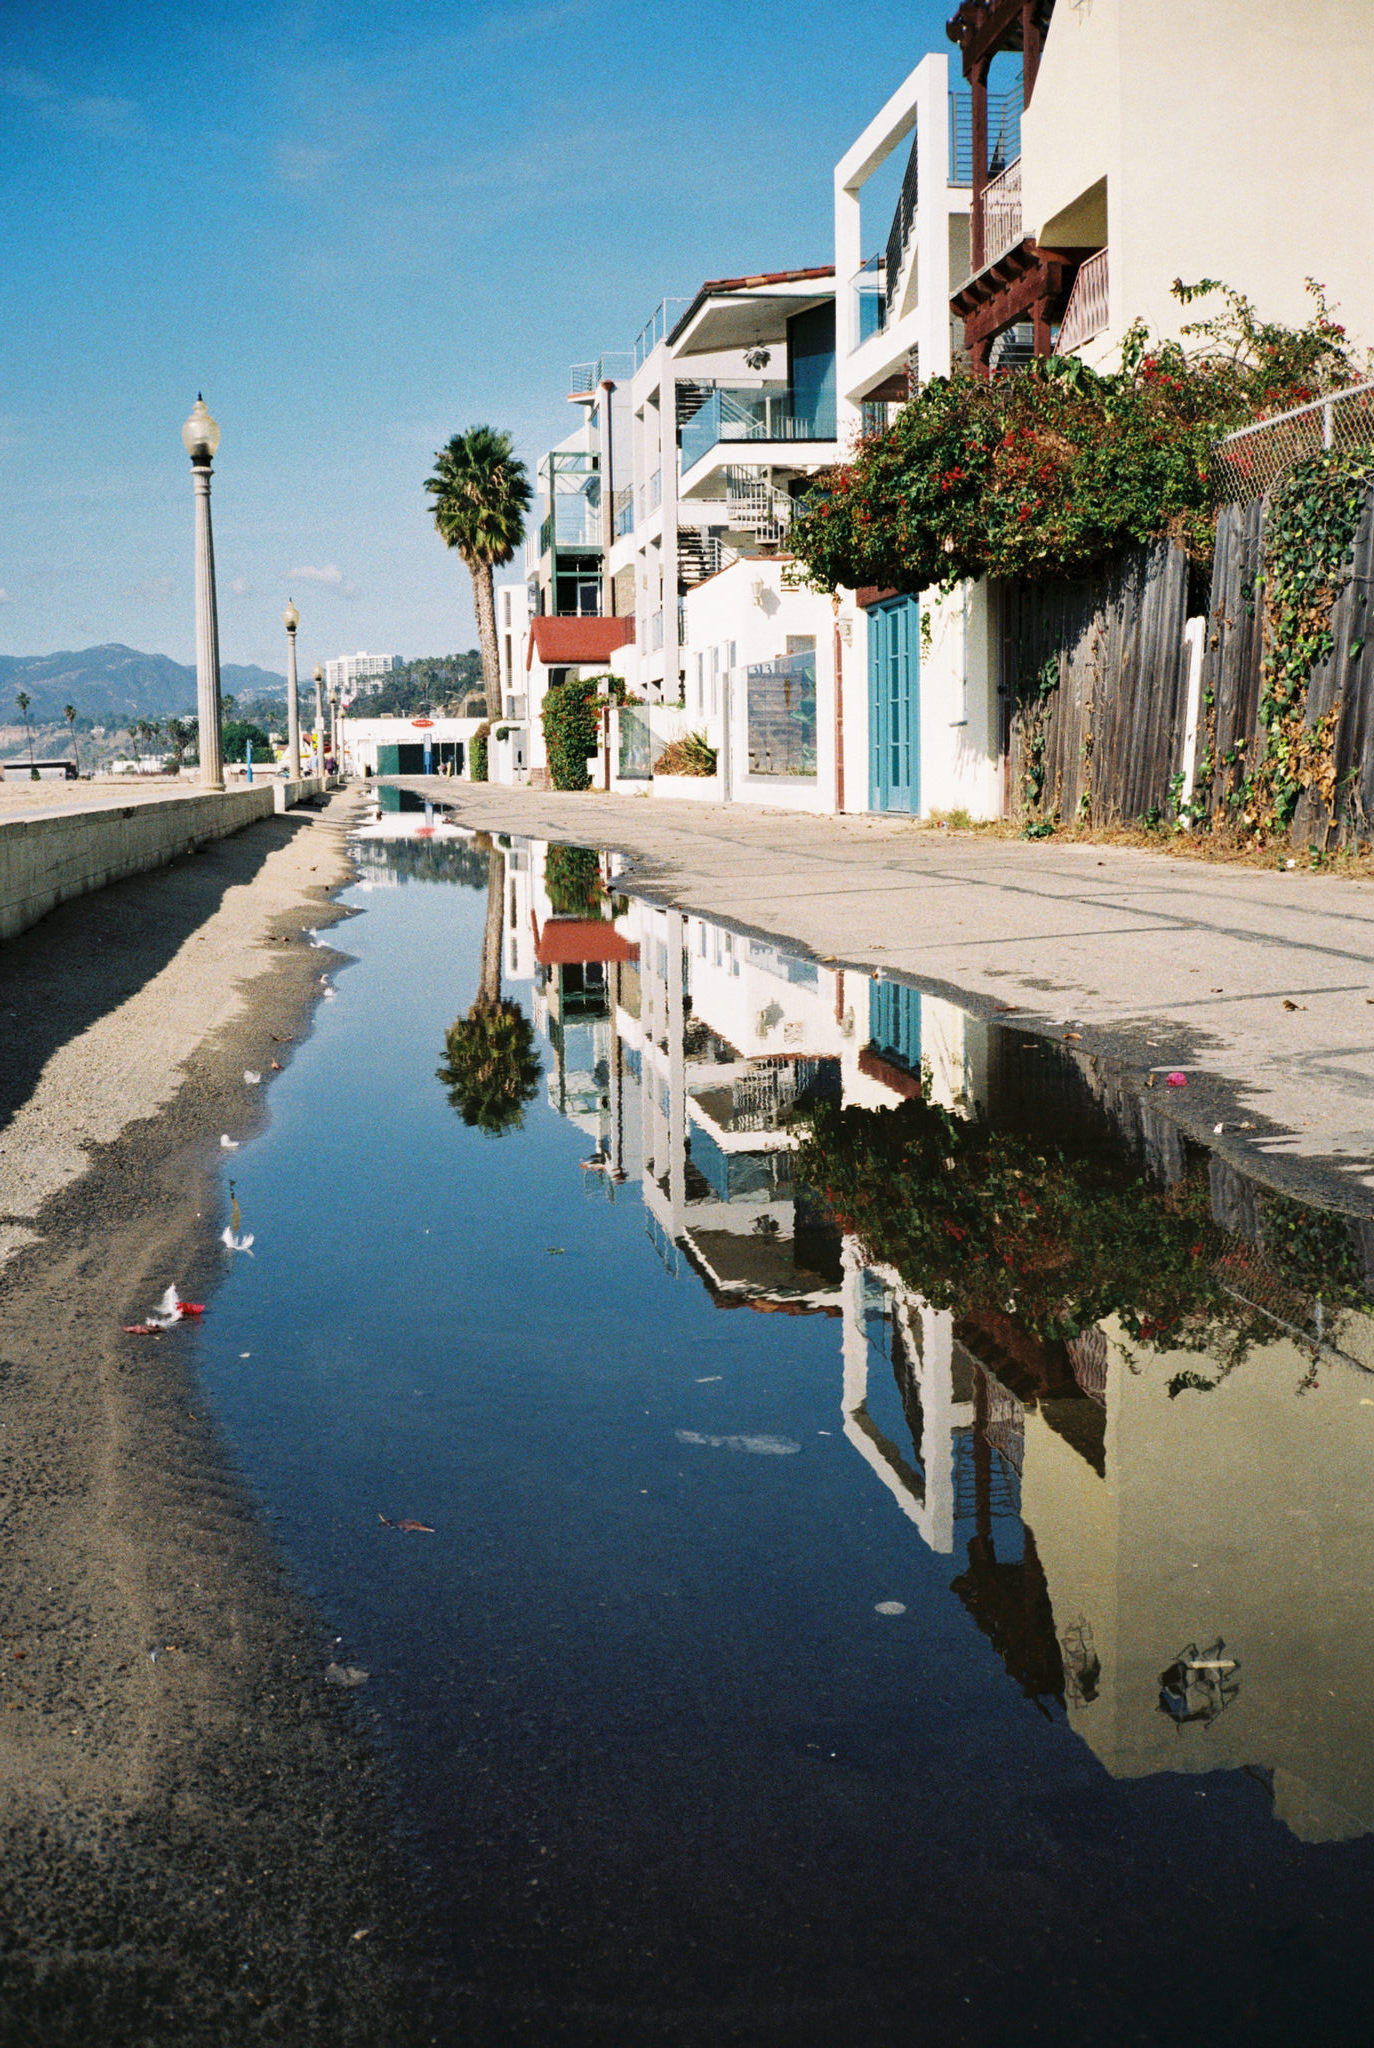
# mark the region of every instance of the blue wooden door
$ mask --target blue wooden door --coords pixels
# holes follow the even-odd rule
[[[870,808],[876,811],[918,812],[919,808],[919,604],[904,596],[868,610],[870,766]]]

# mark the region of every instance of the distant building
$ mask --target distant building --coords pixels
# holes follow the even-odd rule
[[[371,654],[361,651],[354,655],[341,657],[324,663],[326,689],[331,692],[337,687],[342,694],[369,695],[381,690],[386,675],[403,666],[403,658],[397,654]]]

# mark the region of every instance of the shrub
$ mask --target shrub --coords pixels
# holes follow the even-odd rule
[[[598,705],[604,701],[623,702],[625,685],[618,677],[574,677],[549,689],[545,694],[541,714],[551,781],[555,789],[578,791],[590,788],[586,762],[596,751],[598,740]],[[603,685],[610,685],[604,696]]]
[[[603,885],[597,853],[592,849],[552,843],[545,856],[544,883],[554,915],[599,919],[606,893]]]
[[[489,722],[484,722],[473,735],[469,742],[468,759],[470,779],[474,782],[484,782],[488,781],[489,757],[489,740],[491,729]]]
[[[1360,380],[1363,373],[1312,281],[1316,310],[1302,329],[1259,321],[1248,299],[1210,280],[1173,289],[1183,303],[1221,291],[1225,310],[1183,329],[1199,346],[1190,354],[1182,341],[1152,343],[1139,322],[1124,338],[1120,369],[1100,375],[1075,357],[1050,357],[988,382],[963,374],[927,382],[887,429],[861,443],[852,463],[826,473],[792,528],[792,544],[817,587],[878,585],[911,592],[989,575],[1035,580],[1083,573],[1132,544],[1168,536],[1205,561],[1213,541],[1213,452],[1220,436],[1257,418]]]
[[[653,763],[653,774],[658,775],[697,777],[710,777],[715,775],[717,768],[717,750],[711,747],[704,732],[693,732],[682,736],[665,747]]]

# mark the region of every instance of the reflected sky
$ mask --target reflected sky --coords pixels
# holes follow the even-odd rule
[[[1155,2037],[1193,2012],[1224,2010],[1243,2039],[1363,2038],[1362,1939],[1370,1902],[1374,1384],[1369,1319],[1327,1234],[1283,1254],[1262,1200],[1084,1062],[911,989],[799,960],[774,944],[621,895],[613,861],[536,842],[474,839],[432,814],[392,810],[365,828],[338,995],[273,1091],[272,1127],[234,1156],[236,1193],[255,1257],[235,1261],[197,1339],[220,1414],[297,1570],[370,1680],[358,1697],[391,1761],[399,1817],[432,1890],[455,2017],[476,2041],[868,2042]],[[933,1219],[1004,1233],[985,1158],[953,1159],[962,1210],[890,1169],[871,1140],[941,1112],[969,1142],[995,1129],[998,1173],[1058,1156],[1084,1242],[1017,1227],[1044,1269],[1004,1303],[930,1251]],[[1185,1311],[1141,1317],[1118,1284],[1111,1313],[1076,1327],[1073,1307],[1112,1274],[1087,1225],[1124,1189],[1142,1217],[1187,1218]],[[498,1132],[465,1122],[438,1075],[451,1025],[494,1000],[529,1018],[543,1071]],[[1242,1300],[1211,1345],[1217,1288]]]

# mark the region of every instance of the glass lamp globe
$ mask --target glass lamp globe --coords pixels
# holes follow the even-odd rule
[[[313,680],[318,683],[323,681],[324,677],[323,669],[320,665],[316,665],[313,672]]]
[[[196,403],[182,430],[183,443],[192,460],[212,460],[219,446],[221,429],[209,413],[202,396],[198,395]]]
[[[288,633],[295,633],[299,623],[299,612],[292,602],[288,600],[288,604],[283,613],[283,621]]]

